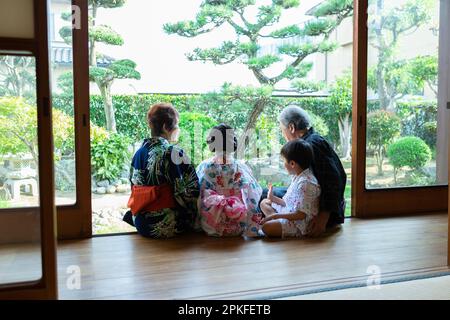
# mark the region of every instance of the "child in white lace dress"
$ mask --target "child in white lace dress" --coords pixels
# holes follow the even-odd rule
[[[261,221],[263,233],[269,237],[302,237],[307,235],[309,224],[319,211],[319,199],[321,191],[318,182],[310,168],[313,157],[313,153],[310,144],[302,139],[298,139],[287,143],[281,150],[281,155],[284,159],[285,167],[289,174],[293,175],[292,181],[284,197],[280,198],[273,195],[272,187],[270,184],[267,199],[262,200],[261,209],[266,217]]]

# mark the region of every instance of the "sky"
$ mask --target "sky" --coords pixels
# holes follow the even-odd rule
[[[114,9],[101,9],[98,13],[98,24],[108,24],[124,38],[125,44],[121,47],[99,45],[99,51],[118,59],[126,58],[135,61],[142,76],[141,81],[117,81],[113,88],[114,93],[134,93],[149,92],[172,93],[193,93],[217,90],[226,82],[241,85],[256,85],[257,81],[245,65],[233,63],[222,66],[215,66],[211,63],[193,62],[188,61],[185,54],[197,47],[204,48],[216,47],[226,40],[235,40],[233,30],[229,27],[223,27],[209,34],[204,34],[194,38],[186,38],[175,35],[167,35],[162,28],[164,23],[194,19],[202,0],[127,0],[125,7]],[[299,23],[307,19],[303,13],[323,0],[303,0],[299,8],[286,10],[278,26],[283,26],[295,23]],[[258,0],[258,5],[269,3],[265,0]],[[252,16],[251,11],[248,18]]]

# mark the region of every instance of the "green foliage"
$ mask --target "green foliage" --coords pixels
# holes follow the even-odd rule
[[[350,15],[353,11],[353,0],[328,0],[330,1],[325,1],[321,3],[314,9],[312,14],[317,17],[324,16],[324,17],[337,15],[340,16],[346,16]]]
[[[398,37],[398,33],[406,32],[430,20],[433,6],[436,2],[432,0],[409,0],[405,3],[403,3],[395,7],[391,7],[384,10],[383,14],[384,18],[383,25],[386,31],[389,32],[391,37]]]
[[[139,72],[135,70],[137,64],[132,61],[127,59],[119,60],[112,63],[107,67],[90,67],[90,80],[98,83],[103,85],[111,82],[117,79],[135,79],[140,80],[141,76]]]
[[[193,112],[201,114],[217,123],[226,123],[236,129],[237,133],[242,132],[246,125],[248,116],[253,107],[251,95],[255,94],[260,98],[270,97],[271,91],[265,91],[261,88],[257,90],[246,88],[227,87],[225,91],[228,95],[224,96],[224,92],[218,92],[199,95],[167,95],[157,94],[135,95],[113,95],[113,104],[116,111],[117,128],[118,132],[125,135],[135,142],[140,141],[149,136],[149,132],[146,120],[146,113],[153,104],[160,102],[167,102],[173,104],[180,113]],[[299,105],[311,114],[320,115],[314,127],[333,144],[337,145],[339,141],[339,134],[335,118],[328,116],[327,110],[332,107],[327,98],[287,98],[271,97],[263,114],[264,120],[256,126],[256,130],[265,122],[273,127],[274,136],[279,135],[278,115],[284,107],[291,104]],[[103,102],[100,96],[92,95],[90,101],[90,111],[92,124],[99,127],[105,127],[106,123],[103,107]],[[56,96],[52,97],[54,107],[65,112],[73,117],[73,99],[64,95]]]
[[[35,151],[37,140],[37,117],[36,108],[25,102],[24,98],[8,97],[0,98],[0,153],[5,154],[10,153],[14,154],[31,151],[27,148],[31,147]],[[24,144],[19,137],[28,142]]]
[[[427,144],[421,139],[417,137],[411,136],[407,136],[399,139],[389,146],[387,152],[390,163],[393,165],[395,173],[395,177],[398,170],[404,167],[409,167],[414,170],[418,170],[424,167],[431,159],[431,151]]]
[[[352,76],[349,72],[345,72],[341,77],[338,77],[332,86],[330,92],[330,97],[329,97],[332,108],[328,109],[331,114],[332,112],[332,116],[342,117],[349,114],[352,115]]]
[[[115,8],[122,7],[125,3],[127,1],[123,0],[88,0],[88,4],[91,6],[99,7],[104,8]]]
[[[324,137],[328,136],[330,130],[329,129],[324,119],[319,116],[316,115],[311,112],[309,112],[310,119],[315,131]]]
[[[304,31],[303,30],[304,35],[312,37],[317,36],[319,36],[323,34],[329,34],[335,27],[336,29],[336,22],[334,19],[326,18],[323,18],[311,21],[310,21],[305,24]]]
[[[297,25],[291,25],[286,27],[285,27],[275,31],[271,32],[270,36],[273,38],[286,38],[303,35],[303,32],[301,28]]]
[[[302,79],[300,79],[292,82],[291,86],[298,92],[303,93],[308,93],[320,91],[326,87],[326,83],[322,81],[314,81]]]
[[[91,160],[93,175],[97,180],[107,180],[111,182],[118,179],[130,161],[131,154],[129,151],[129,147],[131,144],[131,140],[125,136],[120,134],[111,133],[102,139],[100,134],[91,141]]]
[[[22,56],[12,56],[2,55],[0,58],[0,96],[6,96],[23,97],[30,101],[34,100],[36,96],[36,86],[35,63],[35,59],[33,58]]]
[[[89,31],[89,38],[94,41],[104,43],[110,45],[121,46],[125,43],[124,42],[123,38],[109,26],[105,25],[96,25],[98,26],[93,26]]]
[[[437,61],[434,67],[432,59],[420,57],[407,60],[398,60],[385,63],[384,78],[384,83],[387,89],[387,93],[391,99],[397,100],[406,95],[420,95],[424,89],[425,83],[429,83],[431,87],[433,83],[437,81]],[[377,93],[378,91],[378,79],[377,74],[378,66],[369,69],[368,74],[368,86]],[[421,63],[428,63],[428,65],[424,65]]]
[[[38,163],[37,126],[37,107],[28,103],[23,98],[11,97],[0,97],[0,153],[5,154],[9,153],[14,154],[27,153],[31,153],[37,165]],[[73,150],[73,146],[74,128],[73,119],[59,110],[53,110],[53,135],[55,150],[55,156],[58,157]]]
[[[271,55],[264,55],[266,56],[256,57],[250,58],[247,63],[250,68],[260,69],[264,69],[277,62],[281,61],[281,58],[277,56]]]
[[[211,155],[206,142],[209,131],[214,126],[218,124],[214,119],[203,114],[187,112],[181,112],[179,125],[181,133],[179,140],[179,144],[188,155],[193,164],[198,165],[202,161]]]
[[[438,109],[437,100],[414,100],[410,101],[397,103],[397,114],[402,120],[402,136],[417,136],[426,142],[430,148],[436,148],[437,128],[437,121],[436,123]]]
[[[331,106],[327,111],[327,116],[337,122],[339,133],[339,151],[342,158],[349,158],[351,150],[352,118],[352,74],[348,71],[336,79],[330,89],[330,96],[329,98]]]
[[[58,87],[61,91],[61,95],[66,96],[70,99],[73,99],[74,90],[73,87],[73,74],[72,72],[68,72],[60,75],[57,80],[57,85]]]
[[[400,135],[401,129],[401,120],[394,113],[382,110],[378,110],[368,115],[367,140],[369,147],[373,148],[377,163],[379,176],[383,174],[383,165],[386,148],[396,137]]]
[[[197,96],[151,94],[146,95],[113,95],[113,103],[116,114],[117,128],[118,132],[125,135],[136,142],[149,137],[149,132],[146,119],[146,115],[150,107],[154,104],[160,102],[165,102],[173,104],[179,112],[192,111],[195,109]],[[90,96],[90,106],[91,120],[93,124],[99,127],[106,127],[106,120],[103,107],[103,101],[101,96],[95,95]],[[55,108],[62,110],[73,117],[73,99],[65,96],[53,96],[53,104]]]
[[[394,113],[386,111],[380,110],[368,115],[368,125],[367,130],[368,142],[370,146],[377,147],[382,147],[387,145],[396,137],[400,134],[401,130],[401,122],[399,118]]]
[[[407,34],[426,24],[430,21],[433,8],[436,2],[432,0],[409,0],[394,6],[383,6],[384,1],[376,1],[374,14],[369,14],[368,26],[370,33],[371,45],[374,46],[379,53],[377,62],[374,67],[369,70],[368,75],[368,86],[378,94],[382,109],[393,109],[397,101],[406,95],[411,94],[418,94],[423,88],[423,81],[428,81],[431,75],[424,76],[421,72],[429,72],[430,69],[425,70],[415,67],[410,63],[415,61],[399,60],[396,56],[396,52],[399,42],[403,35]]]
[[[9,201],[6,201],[0,200],[0,209],[6,209],[11,207],[11,203],[10,205]]]
[[[239,42],[225,41],[220,47],[216,48],[207,49],[203,49],[197,48],[191,53],[185,54],[189,61],[204,61],[202,62],[210,61],[217,65],[223,64],[227,64],[234,61],[240,56],[241,52],[241,48]]]
[[[317,53],[325,53],[330,52],[336,49],[337,47],[335,43],[327,41],[322,42],[317,44],[310,43],[298,44],[284,44],[279,46],[278,49],[279,54],[286,55],[292,57],[296,57],[300,56],[305,57],[312,54]]]
[[[423,89],[427,83],[431,89],[437,94],[438,68],[438,60],[437,56],[419,56],[409,61],[409,71],[413,79],[417,86]]]

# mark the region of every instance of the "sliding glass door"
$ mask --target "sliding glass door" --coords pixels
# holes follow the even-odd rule
[[[54,199],[53,146],[52,126],[47,39],[47,5],[30,0],[13,1],[7,0],[0,3],[0,230],[0,299],[42,298],[53,299],[57,297],[56,264],[56,216]]]
[[[354,107],[354,135],[358,138],[353,150],[354,176],[354,213],[359,217],[439,211],[443,211],[447,209],[448,122],[443,120],[442,116],[447,105],[443,96],[447,97],[448,80],[446,75],[449,56],[445,37],[448,33],[445,19],[442,19],[442,11],[447,10],[442,1],[434,0],[427,1],[401,0],[389,1],[377,0],[375,1],[356,1],[355,6]]]

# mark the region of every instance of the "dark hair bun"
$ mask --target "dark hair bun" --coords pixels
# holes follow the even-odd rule
[[[231,153],[237,151],[237,146],[238,142],[233,128],[228,125],[222,123],[212,128],[209,134],[207,139],[207,143],[211,152],[218,152]]]

